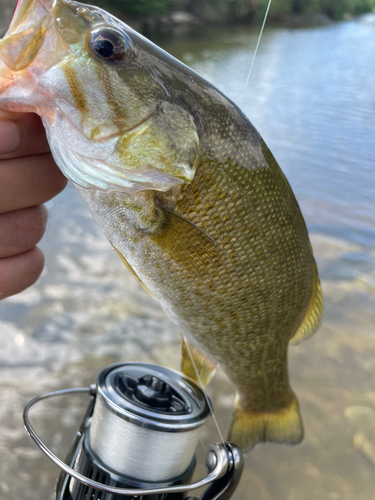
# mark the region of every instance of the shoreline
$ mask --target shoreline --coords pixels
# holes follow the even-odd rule
[[[113,4],[111,9],[111,13],[130,25],[134,29],[142,34],[150,37],[155,36],[174,36],[189,33],[201,28],[246,26],[252,27],[261,25],[262,21],[255,16],[244,15],[236,18],[232,16],[231,18],[221,12],[215,15],[209,16],[207,12],[199,11],[191,13],[186,10],[172,10],[166,13],[135,17],[127,15]],[[335,19],[323,13],[296,14],[294,13],[283,13],[283,16],[269,16],[267,22],[268,26],[276,27],[297,28],[319,26],[324,26],[342,20],[350,20],[358,16],[354,16],[349,13],[345,13],[341,19]],[[0,38],[3,37],[8,27],[14,11],[14,0],[0,0],[0,6],[2,13],[0,20]],[[105,10],[109,6],[104,2],[100,0],[93,1],[88,3],[100,4]]]

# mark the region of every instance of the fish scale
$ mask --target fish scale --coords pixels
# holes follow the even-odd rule
[[[281,215],[282,205],[274,208],[274,215],[267,227],[267,213],[263,214],[263,218],[257,218],[256,226],[262,228],[260,242],[242,233],[237,234],[233,247],[237,258],[241,263],[245,260],[249,261],[248,269],[244,268],[244,264],[235,267],[231,265],[218,271],[217,281],[225,288],[225,294],[230,297],[229,305],[223,304],[224,308],[216,307],[214,317],[219,318],[230,318],[234,316],[235,320],[229,321],[224,331],[210,335],[205,329],[199,333],[195,327],[194,335],[207,350],[214,352],[212,342],[218,338],[230,339],[234,336],[241,337],[239,343],[233,342],[232,356],[238,356],[244,347],[251,343],[250,336],[269,339],[275,336],[276,354],[282,338],[285,330],[293,336],[296,320],[295,311],[305,310],[310,300],[311,293],[305,281],[308,271],[305,258],[298,266],[300,259],[293,258],[293,254],[297,254],[306,247],[307,231],[294,231],[290,229],[289,234],[285,234],[286,214]],[[261,263],[262,259],[255,255],[258,247],[267,247],[264,236],[271,241],[264,253],[269,253],[269,248],[273,246],[279,262],[279,255],[275,242],[280,239],[273,219],[277,220],[282,229],[281,235],[285,244],[285,252],[291,254],[290,266],[287,261],[281,264],[285,270],[276,279],[279,303],[278,307],[272,306],[270,298],[271,279],[269,273]],[[216,199],[207,189],[212,183],[223,184],[220,176],[226,175],[215,168],[214,172],[219,172],[219,177],[210,183],[200,181],[198,171],[196,179],[186,190],[192,192],[197,185],[197,190],[192,193],[180,192],[180,200],[175,207],[177,211],[193,222],[198,222],[196,215],[205,210],[205,198]],[[210,221],[214,220],[207,211],[207,217],[200,220],[201,226],[228,254],[234,238],[226,238],[225,222],[220,226],[210,225]],[[197,314],[201,308],[201,304],[196,302],[190,310],[191,293],[181,301],[180,317],[188,310],[187,317],[196,309]],[[237,372],[245,374],[242,383],[238,381],[236,387],[242,387],[239,392],[244,393],[251,384],[248,375],[249,371],[239,368]],[[264,189],[253,181],[247,181],[246,186],[253,186],[252,191],[258,192],[258,196],[262,197]],[[267,192],[269,197],[272,178],[268,181],[269,171],[265,170],[261,174],[266,180],[261,179],[263,186],[269,184]],[[253,365],[261,355],[249,349],[249,365]],[[271,318],[268,314],[271,310],[278,320],[274,333],[270,329]],[[227,359],[223,359],[227,373],[233,378],[240,380],[238,376],[229,373],[233,364]],[[230,209],[230,203],[220,208],[227,214]],[[248,170],[245,175],[258,176],[257,171]],[[206,188],[206,192],[202,194],[198,188],[203,184]],[[233,225],[233,217],[230,216],[227,225]],[[285,350],[289,337],[281,344]],[[278,408],[273,398],[271,408]],[[285,406],[285,401],[281,397],[280,407]],[[283,287],[281,282],[285,279],[287,274],[287,282]],[[268,275],[268,284],[261,275]],[[243,224],[241,211],[234,216],[239,216]],[[280,190],[275,185],[277,197]],[[241,309],[237,308],[237,303],[241,303]],[[194,205],[194,212],[188,207]],[[203,169],[209,168],[205,162]],[[265,211],[269,213],[269,203]],[[221,328],[226,324],[219,322]],[[301,218],[300,223],[305,227]],[[309,266],[313,266],[312,259]],[[284,394],[287,399],[289,393]],[[204,207],[201,211],[200,206]]]
[[[158,301],[186,338],[182,345],[182,370],[189,376],[207,383],[218,362],[235,385],[237,395],[228,439],[247,451],[262,441],[299,443],[303,434],[297,399],[290,387],[287,362],[288,344],[310,336],[318,327],[323,311],[323,302],[316,266],[301,211],[285,176],[257,131],[237,106],[197,74],[105,11],[69,0],[21,0],[5,38],[0,43],[0,108],[23,111],[36,110],[42,116],[52,154],[63,173],[75,183],[86,203],[115,250],[146,291]]]

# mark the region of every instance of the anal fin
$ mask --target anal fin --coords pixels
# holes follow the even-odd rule
[[[248,452],[257,444],[263,442],[271,442],[289,444],[299,444],[303,438],[303,429],[299,411],[298,401],[293,393],[293,399],[286,407],[268,412],[248,412],[242,408],[238,397],[236,398],[234,410],[234,414],[228,437],[228,441],[232,442],[241,448],[244,452]]]
[[[194,346],[187,342],[183,336],[182,339],[182,352],[181,369],[182,373],[197,382],[201,382],[203,386],[207,385],[215,371],[216,367],[216,364],[210,360]]]

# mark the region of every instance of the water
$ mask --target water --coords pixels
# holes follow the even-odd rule
[[[375,27],[368,16],[364,22],[356,20],[320,27],[298,29],[266,28],[242,106],[273,152],[291,183],[306,219],[322,280],[326,309],[324,324],[313,338],[290,350],[290,368],[292,385],[299,398],[305,427],[305,440],[300,446],[260,445],[248,456],[243,478],[234,499],[241,500],[372,500],[375,484],[375,213],[374,205],[375,177],[375,78],[373,68],[375,57]],[[73,187],[69,186],[59,197],[49,203],[50,219],[48,231],[41,245],[46,255],[46,268],[39,282],[27,291],[0,303],[0,495],[3,500],[32,500],[52,498],[53,487],[58,471],[32,444],[23,429],[21,415],[24,404],[37,393],[92,383],[101,369],[112,362],[132,360],[156,362],[179,369],[179,335],[155,302],[144,293],[123,266],[95,224]],[[221,29],[203,31],[199,36],[180,38],[164,43],[164,47],[204,76],[238,103],[256,45],[257,29]],[[86,403],[85,398],[74,397],[48,402],[32,411],[32,419],[37,429],[60,456],[64,457]],[[221,429],[225,434],[230,420],[233,389],[220,370],[210,387]],[[205,445],[219,438],[212,424],[205,431],[199,453],[203,457]]]

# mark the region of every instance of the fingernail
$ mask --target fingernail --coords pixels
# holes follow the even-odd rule
[[[21,141],[21,137],[20,130],[17,124],[11,121],[0,121],[0,154],[2,155],[11,153],[15,151],[19,146]]]

